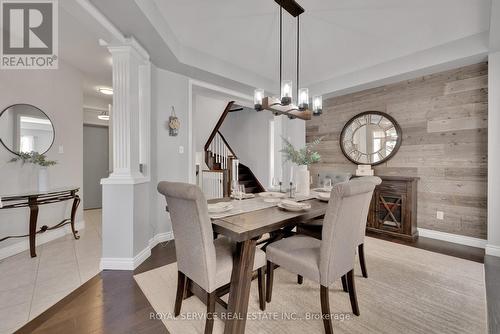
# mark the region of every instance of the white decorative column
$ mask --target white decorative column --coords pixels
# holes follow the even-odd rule
[[[500,148],[500,55],[500,51],[489,54],[488,63],[488,72],[489,78],[488,95],[488,243],[486,247],[486,254],[500,257]]]
[[[150,108],[151,66],[147,52],[132,38],[119,45],[106,45],[112,56],[113,66],[113,112],[111,118],[111,124],[113,136],[113,171],[109,177],[101,181],[103,188],[102,236],[103,242],[103,251],[100,269],[132,270],[150,254],[149,243],[149,185],[150,177],[148,172],[144,170],[149,167]],[[142,174],[140,167],[141,163],[144,167]]]

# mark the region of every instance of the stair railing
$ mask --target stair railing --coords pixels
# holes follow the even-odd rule
[[[220,131],[219,131],[226,117],[231,110],[234,103],[234,101],[229,102],[209,137],[204,147],[205,155],[205,162],[209,169],[202,172],[202,180],[203,184],[202,188],[207,198],[215,198],[226,197],[230,194],[232,174],[236,171],[233,171],[233,160],[237,159],[236,155]]]

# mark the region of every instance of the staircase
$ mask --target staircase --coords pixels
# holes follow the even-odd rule
[[[232,108],[234,101],[229,102],[207,141],[204,148],[205,154],[205,160],[208,170],[202,170],[203,191],[208,199],[226,197],[230,196],[231,188],[231,181],[235,173],[237,173],[239,183],[244,185],[246,193],[258,193],[266,190],[248,167],[239,162],[237,171],[233,170],[233,163],[237,158],[235,153],[219,130],[229,112],[234,111]]]
[[[255,176],[250,169],[250,168],[240,163],[238,167],[238,179],[239,183],[245,186],[246,193],[259,193],[265,191],[264,187],[263,187]]]

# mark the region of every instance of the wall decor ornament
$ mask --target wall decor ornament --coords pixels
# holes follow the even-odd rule
[[[169,130],[169,135],[172,136],[177,136],[180,128],[180,121],[176,114],[174,106],[172,106],[171,109],[172,109],[171,114],[169,118],[168,124]]]

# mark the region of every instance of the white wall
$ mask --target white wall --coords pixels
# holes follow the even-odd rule
[[[233,112],[229,113],[224,122],[221,128],[221,132],[233,150],[241,163],[249,167],[263,186],[269,185],[270,148],[269,121],[274,118],[271,112],[259,112],[245,107],[243,111]]]
[[[195,152],[204,152],[204,146],[215,126],[230,100],[229,98],[220,98],[204,96],[199,94],[193,94],[193,139],[195,147]]]
[[[165,210],[166,204],[165,199],[155,190],[159,181],[169,181],[188,182],[189,178],[188,163],[189,165],[188,152],[189,139],[188,134],[188,98],[188,87],[189,81],[187,77],[153,67],[152,74],[151,151],[151,170],[152,174],[150,191],[151,199],[150,220],[155,230],[154,235],[171,231],[171,227],[168,216]],[[173,137],[169,135],[167,124],[172,104],[181,123],[181,127],[177,136]],[[179,153],[179,147],[184,147],[184,154]]]
[[[499,172],[500,168],[500,150],[498,149],[500,142],[500,51],[489,55],[488,73],[489,77],[489,82],[488,91],[489,95],[488,108],[488,234],[488,244],[486,247],[486,253],[490,255],[500,256],[500,176]]]
[[[82,167],[82,145],[83,141],[82,118],[82,77],[80,72],[61,61],[58,70],[30,70],[20,71],[0,70],[0,110],[15,103],[27,103],[38,107],[48,115],[54,124],[55,132],[55,143],[47,154],[49,159],[58,161],[57,165],[49,168],[50,186],[59,187],[75,185],[81,187],[83,178]],[[14,156],[1,146],[0,151],[0,195],[24,192],[37,189],[37,171],[35,167],[28,165],[23,166],[19,163],[6,163]],[[29,213],[27,208],[10,210],[0,210],[0,236],[28,233],[28,219]],[[50,226],[55,224],[68,217],[71,207],[70,201],[42,206],[39,212],[38,227],[46,224]],[[27,247],[27,239],[10,239],[0,243],[0,254],[20,243]],[[81,204],[77,216],[77,221],[83,220]],[[59,154],[58,149],[62,144],[65,154]]]
[[[282,147],[282,137],[289,139],[296,147],[300,148],[305,145],[305,122],[297,119],[291,120],[284,116],[274,117],[272,113],[267,111],[257,112],[250,108],[246,108],[242,111],[230,113],[223,124],[221,132],[235,152],[241,162],[249,167],[264,187],[269,186],[273,177],[281,178],[284,183],[290,179],[290,164],[287,163],[283,164],[280,151]],[[271,141],[269,129],[271,120],[274,120],[275,127],[274,140],[274,147],[271,148]],[[274,149],[274,175],[270,174],[271,157],[270,150]]]

